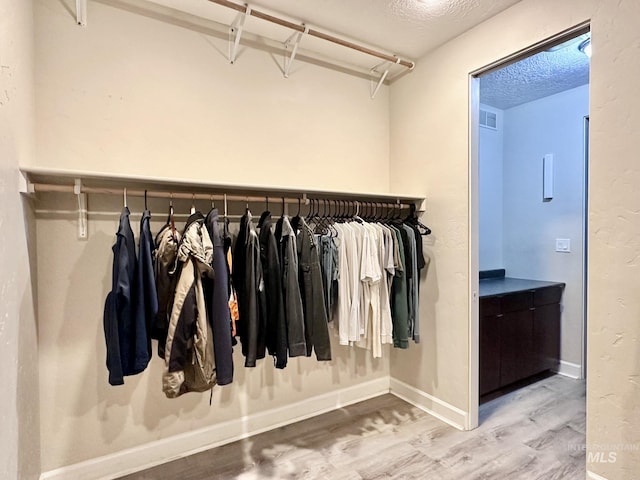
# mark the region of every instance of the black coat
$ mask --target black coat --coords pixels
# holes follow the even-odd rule
[[[298,278],[298,259],[296,238],[288,217],[282,216],[276,224],[275,235],[278,246],[278,251],[281,270],[281,277],[287,333],[287,344],[289,357],[306,356],[305,327],[302,300]]]
[[[312,349],[315,350],[317,361],[331,361],[331,352],[328,328],[328,316],[325,308],[323,284],[318,251],[314,238],[313,232],[302,217],[295,217],[291,222],[294,230],[298,230],[297,237],[297,249],[299,261],[299,281],[304,313],[305,329],[306,355],[311,356]]]
[[[233,253],[234,261],[232,276],[238,299],[239,320],[237,324],[237,332],[240,337],[243,355],[245,356],[245,367],[255,367],[257,359],[265,358],[266,348],[266,329],[265,325],[266,315],[266,302],[258,236],[252,223],[250,213],[241,217],[240,228]]]
[[[287,335],[282,286],[281,270],[276,239],[271,228],[271,217],[270,212],[263,212],[258,225],[259,230],[260,255],[266,294],[266,345],[269,353],[275,357],[275,368],[285,368],[287,363]]]

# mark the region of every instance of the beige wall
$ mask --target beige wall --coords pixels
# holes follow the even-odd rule
[[[383,88],[373,102],[369,97],[369,81],[297,61],[289,78],[285,79],[280,70],[283,58],[252,48],[243,48],[235,65],[227,63],[228,41],[203,34],[201,25],[185,28],[138,13],[134,13],[91,1],[88,27],[76,28],[72,2],[36,0],[36,12],[37,166],[188,179],[198,178],[223,183],[286,185],[347,190],[388,191],[388,88]]]
[[[40,472],[38,397],[37,343],[33,293],[30,267],[36,263],[30,261],[33,224],[28,208],[24,211],[22,200],[18,194],[19,164],[29,161],[33,151],[33,33],[32,6],[30,1],[0,0],[0,99],[0,201],[3,206],[0,210],[0,224],[2,232],[0,243],[0,358],[0,383],[2,390],[0,397],[0,464],[2,468],[2,477],[8,479],[37,479]]]
[[[592,63],[589,257],[588,444],[640,444],[639,335],[640,290],[637,257],[640,221],[637,217],[637,163],[640,99],[636,93],[640,64],[637,60],[637,24],[640,17],[640,4],[634,0],[610,1],[579,1],[525,0],[420,59],[416,70],[391,87],[391,188],[423,191],[429,198],[428,222],[435,232],[426,250],[433,262],[422,288],[423,344],[405,356],[392,355],[391,370],[392,375],[464,410],[469,409],[468,376],[469,298],[469,206],[469,113],[468,75],[475,70],[591,18],[594,47]],[[615,464],[590,462],[587,468],[609,479],[633,479],[640,470],[640,456],[633,452],[618,452]]]
[[[640,449],[640,295],[640,265],[637,260],[640,247],[640,221],[638,211],[640,200],[638,154],[640,150],[640,98],[637,87],[640,74],[637,25],[640,20],[640,3],[634,0],[599,2],[593,14],[593,30],[594,50],[592,68],[589,216],[589,257],[587,394],[587,439],[589,444],[633,444]],[[589,464],[591,470],[609,479],[636,479],[640,470],[640,453],[636,451],[618,452],[616,462],[611,464]],[[602,451],[592,447],[591,452]]]
[[[367,80],[298,62],[289,79],[284,79],[271,55],[254,49],[244,49],[236,65],[229,65],[220,51],[227,52],[227,43],[202,33],[91,1],[88,28],[76,27],[71,2],[36,1],[37,155],[33,165],[44,167],[180,178],[199,178],[204,181],[309,187],[350,191],[388,191],[388,92],[385,86],[373,102],[370,98]],[[102,320],[104,299],[110,287],[112,245],[117,227],[117,214],[89,217],[89,240],[77,241],[76,215],[38,213],[37,217],[42,463],[43,472],[284,405],[389,375],[388,359],[372,361],[365,352],[333,344],[334,361],[320,364],[313,359],[293,359],[284,371],[276,371],[268,358],[255,369],[244,369],[240,350],[236,348],[236,377],[233,385],[215,389],[211,407],[208,395],[191,395],[168,401],[161,390],[162,363],[157,357],[143,374],[126,380],[124,387],[108,386]],[[72,196],[40,195],[37,209],[75,210],[75,200]],[[89,197],[89,211],[119,212],[120,198]],[[166,201],[150,204],[156,216],[151,231],[157,231],[165,217]],[[131,212],[139,213],[143,205],[130,198]],[[188,206],[175,204],[178,211],[186,213]]]

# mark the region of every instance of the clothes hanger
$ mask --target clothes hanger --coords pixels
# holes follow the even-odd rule
[[[225,192],[223,195],[224,212],[223,219],[223,235],[225,239],[230,239],[231,237],[229,229],[229,222],[227,206],[227,195]]]
[[[168,217],[167,222],[170,226],[171,231],[174,241],[178,240],[177,239],[175,224],[174,217],[173,196],[172,192],[170,194],[169,209],[169,213]]]
[[[269,210],[269,200],[268,196],[265,196],[265,211],[262,213],[258,223],[258,228],[261,228],[264,222],[267,217],[270,217],[271,214]]]
[[[319,198],[316,202],[317,211],[315,213],[315,233],[322,234],[326,232],[325,227],[325,222],[324,222],[326,215],[326,204],[324,199],[322,200],[323,204],[323,208],[322,215],[320,215],[320,201]]]
[[[353,219],[359,223],[364,223],[364,220],[359,216],[360,214],[360,203],[359,201],[355,201],[356,211],[354,216]]]
[[[349,201],[345,200],[343,202],[343,208],[340,217],[343,222],[347,220],[350,216],[349,211]]]
[[[328,233],[330,237],[335,237],[338,233],[334,226],[333,215],[332,217],[331,208],[331,200],[327,200],[327,215],[325,218],[325,224],[327,228]]]
[[[128,208],[127,201],[127,189],[128,188],[124,187],[123,192],[123,199],[124,207],[127,208]]]
[[[147,191],[145,188],[144,193],[144,210],[146,211],[148,210],[147,199]]]
[[[301,211],[301,198],[298,198],[298,209],[296,215],[292,218],[290,222],[293,230],[295,231],[293,232],[297,232],[299,224],[301,219],[300,215]]]
[[[192,204],[190,210],[190,214],[192,215],[196,213],[195,202],[195,194],[192,193]]]
[[[431,229],[425,225],[421,223],[419,219],[416,214],[416,208],[414,203],[410,203],[410,210],[409,214],[405,220],[406,222],[411,224],[415,226],[419,233],[424,236],[431,234]]]

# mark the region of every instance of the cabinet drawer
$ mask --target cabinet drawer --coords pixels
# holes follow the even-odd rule
[[[494,296],[492,297],[486,297],[480,299],[480,316],[492,316],[501,313],[501,296]]]
[[[561,303],[560,302],[562,296],[563,286],[554,286],[541,288],[534,290],[534,305],[539,306],[557,303]]]
[[[525,292],[520,292],[508,294],[503,296],[501,304],[502,308],[502,313],[513,312],[511,311],[527,310],[533,306],[533,291],[527,291]]]

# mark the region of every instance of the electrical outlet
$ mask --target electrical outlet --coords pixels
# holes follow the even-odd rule
[[[571,251],[570,246],[570,239],[556,239],[556,243],[555,250],[557,252],[565,253],[569,253]]]

